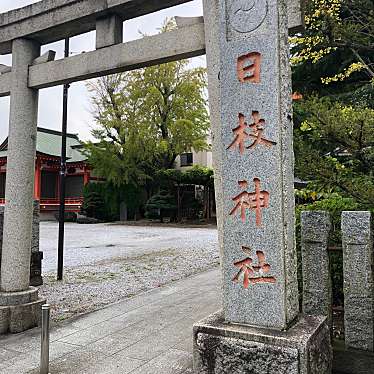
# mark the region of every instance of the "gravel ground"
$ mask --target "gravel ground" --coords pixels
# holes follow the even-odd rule
[[[150,252],[139,251],[138,256],[131,250],[127,255],[125,251],[120,256],[101,259],[98,255],[98,260],[87,263],[65,268],[64,282],[56,282],[54,271],[48,271],[44,273],[44,284],[40,289],[41,296],[45,297],[52,306],[52,319],[56,322],[99,309],[107,305],[148,290],[162,286],[176,280],[216,267],[219,263],[219,255],[216,234],[216,230],[213,230],[208,241],[203,229],[185,229],[192,231],[188,233],[189,238],[184,239],[184,246],[180,242],[180,238],[173,243],[165,239],[165,247],[161,249],[159,243],[156,249]],[[136,228],[139,235],[151,228]],[[169,230],[159,233],[161,234],[172,231],[175,236],[176,231]],[[108,243],[104,246],[109,250]],[[175,229],[182,232],[184,229]]]

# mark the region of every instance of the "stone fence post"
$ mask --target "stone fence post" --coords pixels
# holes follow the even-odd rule
[[[39,252],[39,247],[40,227],[40,204],[38,200],[34,200],[33,211],[32,232],[32,236],[31,249],[32,253]]]
[[[308,315],[323,315],[328,317],[330,324],[332,328],[332,283],[330,273],[330,268],[328,250],[328,239],[331,228],[330,216],[328,212],[320,211],[303,211],[301,214],[301,237],[302,259],[303,287],[303,312]]]
[[[40,231],[40,204],[38,200],[34,200],[33,211],[32,233],[31,250],[30,275],[30,286],[39,286],[43,284],[42,273],[42,266],[43,252],[39,251]]]
[[[369,351],[373,351],[374,347],[374,298],[373,275],[373,236],[371,224],[371,213],[362,211],[344,211],[342,215],[343,264],[344,276],[344,288],[345,332],[345,338],[346,348],[351,348]]]

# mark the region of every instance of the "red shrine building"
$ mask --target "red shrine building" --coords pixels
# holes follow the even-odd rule
[[[59,205],[60,160],[61,147],[62,139],[61,132],[38,127],[37,132],[37,138],[35,168],[34,198],[40,201],[40,206],[41,212],[50,213],[58,211]],[[83,187],[90,181],[91,175],[90,169],[86,161],[86,157],[82,152],[82,145],[77,135],[73,134],[67,134],[67,163],[66,186],[66,211],[75,212],[79,212],[83,202]],[[5,204],[5,188],[8,138],[0,146],[0,205]]]

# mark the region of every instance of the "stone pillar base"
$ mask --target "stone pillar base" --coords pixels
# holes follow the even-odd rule
[[[41,307],[46,301],[38,297],[38,289],[30,286],[30,289],[25,291],[8,293],[9,292],[0,292],[0,334],[13,333],[19,333],[39,325],[41,318]]]
[[[323,317],[300,316],[299,320],[290,328],[286,331],[280,331],[225,323],[221,310],[194,325],[194,374],[232,374],[236,373],[245,374],[327,374],[331,373],[332,361],[332,351],[330,335],[327,319]]]

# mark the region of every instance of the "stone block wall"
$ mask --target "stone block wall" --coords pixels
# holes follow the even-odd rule
[[[342,225],[343,272],[344,286],[344,320],[345,342],[345,353],[352,349],[370,354],[369,358],[374,362],[374,256],[372,222],[371,212],[349,211],[342,213]],[[309,315],[324,315],[331,318],[332,303],[331,288],[331,272],[329,264],[328,247],[328,240],[330,229],[329,215],[325,212],[302,212],[301,227],[301,241],[303,264],[303,313]]]

